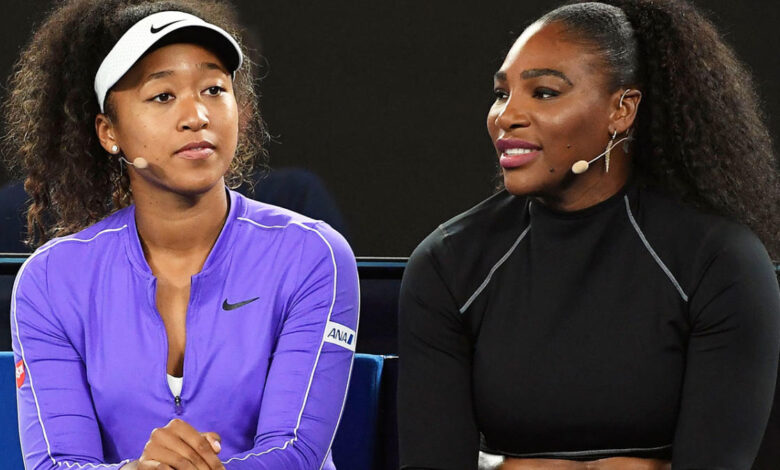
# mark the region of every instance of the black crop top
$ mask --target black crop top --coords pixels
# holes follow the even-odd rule
[[[771,261],[759,240],[747,229],[722,218],[705,214],[646,189],[631,187],[592,208],[570,213],[554,212],[535,201],[501,192],[439,227],[413,252],[403,279],[400,302],[399,434],[402,467],[448,470],[475,469],[482,436],[482,450],[514,457],[590,460],[618,456],[670,458],[674,469],[748,469],[757,452],[771,408],[780,351],[780,294]]]

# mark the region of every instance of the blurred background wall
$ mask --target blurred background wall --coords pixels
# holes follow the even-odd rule
[[[489,196],[495,187],[496,158],[485,129],[485,116],[492,101],[492,79],[514,37],[522,31],[522,27],[558,3],[540,0],[498,0],[458,2],[439,0],[392,0],[380,1],[330,0],[322,2],[291,0],[236,0],[242,19],[258,41],[263,58],[261,72],[262,112],[275,139],[269,146],[272,168],[304,167],[320,177],[341,210],[355,254],[362,256],[405,256],[440,223]],[[699,0],[695,2],[716,22],[727,40],[754,72],[773,136],[780,130],[780,1]],[[7,77],[33,26],[54,2],[47,0],[0,0],[4,10],[0,22],[0,76]]]

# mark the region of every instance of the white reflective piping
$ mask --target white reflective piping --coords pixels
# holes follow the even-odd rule
[[[91,464],[89,463],[85,464],[81,464],[69,462],[57,462],[57,466],[63,466],[70,469],[73,468],[79,469],[90,468],[120,468],[131,461],[129,458],[118,463],[110,464]]]
[[[351,375],[354,363],[355,352],[353,352],[347,378],[347,382],[341,408],[334,431],[323,460],[320,466],[320,470],[322,469],[326,461],[334,440],[335,440],[335,436],[338,430],[345,406],[351,379]],[[358,282],[358,311],[355,333],[355,343],[356,345],[360,322],[359,322],[361,302],[360,287],[360,283]]]
[[[531,225],[529,224],[516,240],[509,250],[502,256],[496,264],[492,267],[487,276],[481,284],[462,307],[458,310],[463,314],[489,283],[496,270],[506,261],[526,235],[530,229]]]
[[[17,338],[19,343],[21,356],[24,363],[26,373],[30,381],[30,386],[36,407],[38,419],[47,448],[47,453],[54,466],[64,466],[68,468],[99,468],[114,467],[118,468],[126,463],[130,462],[130,459],[114,464],[82,464],[71,462],[55,460],[51,453],[50,445],[44,425],[42,420],[40,408],[36,393],[34,388],[32,374],[28,364],[24,356],[24,350],[19,332],[18,320],[16,313],[16,296],[19,282],[28,263],[38,255],[47,251],[58,244],[71,241],[76,242],[87,243],[94,240],[99,236],[105,233],[117,232],[127,228],[126,224],[121,227],[112,229],[107,229],[97,233],[92,237],[88,239],[64,238],[54,241],[49,245],[43,247],[30,256],[21,266],[14,283],[12,294],[12,308],[11,310],[15,325]]]
[[[225,464],[235,461],[243,461],[250,457],[256,457],[270,452],[274,450],[285,450],[289,445],[293,445],[298,438],[297,433],[307,401],[313,379],[325,340],[324,331],[322,337],[317,355],[309,380],[301,409],[298,416],[295,428],[293,430],[293,438],[285,442],[282,447],[273,447],[262,452],[258,453],[251,453],[239,458],[235,457],[223,462]],[[291,222],[290,224],[282,226],[267,226],[243,217],[236,218],[261,228],[274,229],[283,229],[294,225],[315,233],[323,240],[329,249],[334,271],[333,292],[332,299],[325,325],[329,321],[335,304],[337,285],[337,266],[334,253],[332,247],[325,237],[317,230],[306,226],[298,222]],[[339,421],[343,412],[345,401],[348,390],[349,376],[347,386],[344,391],[344,398],[342,402],[342,407],[339,416]],[[330,451],[330,446],[325,452],[320,468],[322,467]],[[334,429],[330,444],[332,444],[338,425]],[[350,366],[350,376],[354,359],[354,353]]]
[[[624,198],[627,214],[630,221],[641,240],[657,264],[663,271],[677,290],[685,302],[688,302],[688,297],[674,276],[654,250],[639,227],[632,213],[627,195],[625,195]]]

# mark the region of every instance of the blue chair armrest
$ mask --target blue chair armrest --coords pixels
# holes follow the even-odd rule
[[[12,351],[0,351],[0,430],[0,456],[2,456],[2,468],[10,470],[20,470],[24,468],[18,431],[18,424],[16,398],[16,386],[14,357]]]

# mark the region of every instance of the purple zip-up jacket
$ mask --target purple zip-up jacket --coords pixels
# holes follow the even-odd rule
[[[27,470],[117,468],[140,456],[153,428],[165,426],[172,418],[180,418],[202,432],[215,431],[222,437],[220,457],[227,469],[334,469],[329,450],[344,406],[354,353],[359,305],[359,289],[355,259],[346,241],[328,225],[280,208],[253,201],[231,191],[229,216],[201,272],[192,277],[187,316],[182,396],[174,397],[166,381],[167,335],[155,303],[156,280],[145,260],[136,229],[133,205],[76,234],[50,241],[35,252],[19,270],[12,297],[11,316],[18,389],[19,431]]]

